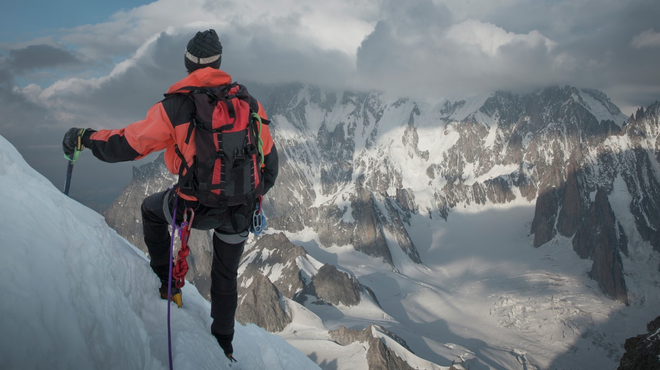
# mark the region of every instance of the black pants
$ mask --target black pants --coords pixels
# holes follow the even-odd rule
[[[248,231],[248,220],[252,210],[248,205],[231,207],[224,210],[206,207],[195,202],[186,201],[178,197],[174,198],[171,191],[164,191],[149,196],[142,202],[142,211],[144,239],[151,258],[150,264],[154,271],[163,270],[162,266],[168,266],[171,237],[168,227],[175,199],[177,200],[177,212],[176,221],[179,225],[182,221],[183,213],[186,208],[194,209],[195,213],[192,227],[198,229],[215,230],[213,240],[213,259],[211,273],[211,315],[213,319],[212,332],[215,336],[233,337],[234,329],[234,318],[237,305],[237,272]],[[167,281],[167,277],[158,276],[163,281]]]

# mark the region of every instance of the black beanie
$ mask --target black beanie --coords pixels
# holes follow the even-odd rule
[[[212,28],[203,32],[199,32],[188,42],[184,59],[186,68],[190,73],[199,68],[210,67],[219,69],[221,62],[222,46],[216,33]]]

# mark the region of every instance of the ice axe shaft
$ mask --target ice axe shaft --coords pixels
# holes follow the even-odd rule
[[[68,196],[72,177],[73,166],[78,159],[81,151],[83,150],[82,139],[85,129],[80,129],[77,136],[77,145],[70,157],[65,153],[64,158],[67,159],[68,163],[65,181],[65,184],[63,193]]]
[[[74,163],[73,161],[68,161],[66,176],[64,189],[63,193],[68,196],[71,182],[72,174]]]

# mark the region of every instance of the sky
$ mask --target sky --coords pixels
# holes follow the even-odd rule
[[[146,256],[107,226],[102,216],[64,195],[45,178],[30,167],[8,141],[0,136],[0,186],[6,189],[17,182],[25,186],[0,203],[0,222],[16,226],[0,228],[2,263],[0,271],[1,314],[0,358],[4,369],[169,369],[167,319],[168,304],[158,295],[159,280],[151,270]],[[233,355],[240,361],[231,367],[210,331],[210,305],[190,283],[183,287],[183,308],[170,304],[171,341],[173,368],[178,370],[193,369],[320,369],[317,365],[283,339],[251,324],[245,326],[236,323]],[[35,225],[41,225],[38,233],[33,232]]]
[[[215,28],[223,44],[223,69],[250,88],[257,98],[275,83],[302,82],[335,89],[379,90],[412,97],[455,100],[500,90],[527,92],[553,84],[602,89],[627,115],[660,99],[660,25],[660,2],[653,0],[411,0],[403,2],[395,0],[260,0],[247,3],[234,0],[183,0],[88,2],[70,0],[62,2],[30,1],[8,3],[0,16],[0,133],[16,146],[28,162],[55,184],[62,187],[66,165],[62,162],[60,145],[63,134],[69,127],[120,128],[144,117],[149,107],[160,100],[165,89],[184,76],[183,53],[186,42],[199,30]],[[86,152],[77,166],[71,195],[87,204],[110,202],[130,180],[132,164],[102,164]]]

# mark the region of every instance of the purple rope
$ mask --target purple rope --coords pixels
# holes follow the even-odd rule
[[[171,243],[169,253],[169,278],[168,282],[167,319],[168,341],[168,346],[169,364],[170,370],[173,370],[171,335],[170,315],[171,303],[170,305],[171,297],[171,292],[172,270],[172,262],[174,241],[176,229],[176,223],[177,199],[176,192],[174,198],[174,210],[172,220],[172,230]]]

